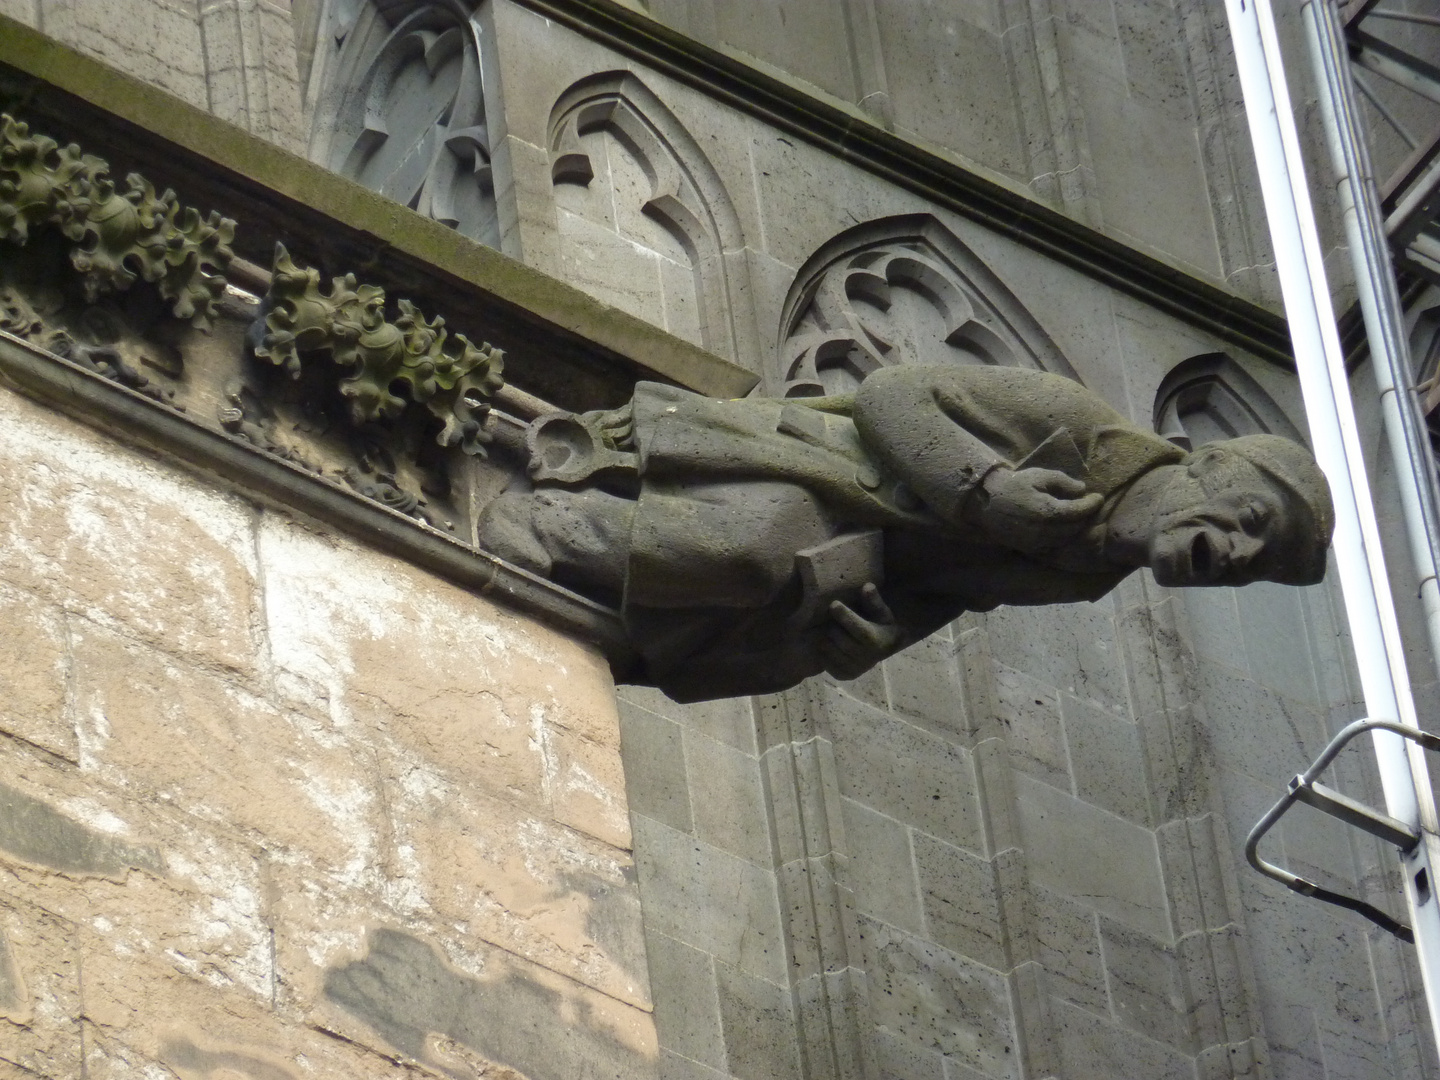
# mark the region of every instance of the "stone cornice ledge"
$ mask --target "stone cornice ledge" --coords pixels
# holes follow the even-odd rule
[[[1283,366],[1294,368],[1285,318],[1061,214],[1021,192],[951,158],[883,128],[854,105],[827,99],[811,85],[760,69],[757,63],[702,44],[614,0],[515,0],[519,4],[579,32],[738,109],[874,173],[933,202],[1010,237],[1210,333]]]
[[[171,145],[166,152],[190,172],[235,176],[267,190],[273,204],[289,203],[288,212],[319,221],[329,218],[373,239],[375,251],[388,250],[420,262],[488,297],[493,309],[507,311],[518,325],[533,324],[539,332],[602,360],[622,360],[675,383],[717,397],[743,396],[758,380],[751,372],[477,242],[160,90],[86,56],[9,17],[0,14],[0,63],[135,127],[137,136],[157,136]],[[205,197],[196,185],[187,185],[187,196],[199,201]],[[242,227],[255,231],[256,223],[242,220]]]
[[[186,415],[0,330],[0,384],[52,406],[108,435],[162,454],[193,471],[216,475],[264,503],[313,517],[366,544],[408,561],[476,594],[489,597],[562,632],[595,644],[619,672],[634,660],[616,613],[456,540],[279,457],[202,424]]]

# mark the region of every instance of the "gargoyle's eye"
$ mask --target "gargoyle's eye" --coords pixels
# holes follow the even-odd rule
[[[1267,518],[1268,509],[1264,504],[1256,502],[1248,504],[1241,509],[1238,515],[1238,523],[1245,532],[1252,535],[1257,534],[1263,527]]]

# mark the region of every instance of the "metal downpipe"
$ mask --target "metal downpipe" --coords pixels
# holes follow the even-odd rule
[[[1414,377],[1406,333],[1399,317],[1400,308],[1367,145],[1353,122],[1358,113],[1350,82],[1346,49],[1334,6],[1326,0],[1308,0],[1301,7],[1319,95],[1321,116],[1336,178],[1336,187],[1355,276],[1390,453],[1398,478],[1404,519],[1432,656],[1440,680],[1440,532],[1440,490],[1426,432],[1413,389]]]

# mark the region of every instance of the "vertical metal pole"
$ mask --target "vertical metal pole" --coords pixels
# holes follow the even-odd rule
[[[1305,0],[1301,7],[1344,226],[1392,461],[1399,483],[1403,515],[1434,663],[1440,676],[1440,588],[1436,572],[1440,562],[1440,499],[1427,431],[1413,390],[1414,374],[1368,149],[1356,122],[1360,115],[1354,96],[1344,38],[1333,0]]]
[[[1315,455],[1331,484],[1337,515],[1334,550],[1368,715],[1418,726],[1377,526],[1307,183],[1305,178],[1270,0],[1225,0],[1237,63]],[[1400,736],[1376,731],[1374,745],[1388,813],[1422,832],[1422,842],[1402,860],[1406,893],[1433,1031],[1440,1032],[1440,903],[1437,899],[1434,864],[1440,861],[1440,839],[1433,796],[1423,755],[1411,755]]]

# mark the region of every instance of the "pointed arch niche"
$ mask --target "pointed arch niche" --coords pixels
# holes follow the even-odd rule
[[[1162,380],[1156,395],[1154,410],[1154,428],[1162,437],[1189,451],[1205,443],[1252,434],[1276,434],[1306,445],[1304,436],[1270,395],[1235,361],[1225,353],[1215,352],[1189,358],[1176,365]]]
[[[1081,381],[1055,344],[1013,294],[954,233],[929,214],[876,219],[842,232],[819,249],[798,272],[784,304],[772,390],[789,397],[817,396],[852,391],[868,373],[882,366],[912,362],[1018,365],[1054,372]]]
[[[735,209],[717,173],[691,135],[647,86],[629,72],[605,72],[578,81],[555,102],[549,122],[549,148],[562,262],[566,279],[593,295],[727,358],[743,362],[754,350],[743,329],[754,324],[745,285],[744,240]]]

